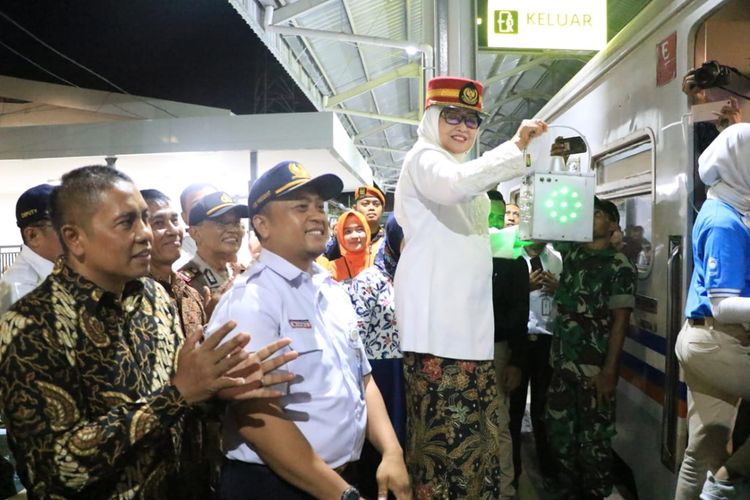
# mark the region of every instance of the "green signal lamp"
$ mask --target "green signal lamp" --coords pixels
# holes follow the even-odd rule
[[[518,199],[521,216],[519,224],[519,238],[523,240],[550,241],[570,241],[585,242],[593,240],[593,207],[596,184],[595,175],[591,166],[590,149],[583,134],[569,126],[552,124],[547,128],[572,130],[576,135],[564,137],[553,132],[545,142],[542,137],[531,144],[528,156],[530,171],[523,179]]]

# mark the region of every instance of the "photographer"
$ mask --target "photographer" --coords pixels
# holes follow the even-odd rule
[[[731,125],[742,121],[740,110],[736,99],[729,98],[730,105],[723,106],[717,115],[715,121],[694,123],[694,168],[693,180],[694,184],[693,201],[696,212],[700,209],[706,199],[706,188],[698,174],[698,157],[725,128]],[[729,68],[714,61],[707,61],[697,68],[693,68],[683,77],[682,90],[688,97],[688,103],[691,107],[696,105],[705,104],[713,101],[709,98],[707,90],[711,88],[720,87],[729,84]]]

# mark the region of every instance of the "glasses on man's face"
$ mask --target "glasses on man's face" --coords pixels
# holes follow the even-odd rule
[[[227,219],[228,220],[216,219],[210,219],[203,222],[208,222],[210,226],[215,228],[221,231],[236,230],[244,230],[244,227],[240,219],[235,220]]]
[[[440,115],[446,123],[452,126],[459,125],[462,121],[468,129],[476,129],[481,125],[482,121],[481,117],[476,113],[464,113],[451,109],[443,109]]]

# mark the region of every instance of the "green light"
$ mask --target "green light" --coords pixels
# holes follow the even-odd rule
[[[563,224],[574,223],[581,217],[579,212],[583,205],[581,200],[582,196],[575,186],[558,185],[553,191],[549,192],[546,199],[542,202],[545,209],[545,219],[552,224]]]

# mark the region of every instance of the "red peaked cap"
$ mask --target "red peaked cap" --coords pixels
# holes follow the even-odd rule
[[[483,85],[478,81],[463,78],[453,77],[435,77],[428,82],[425,109],[434,104],[449,106],[455,106],[470,109],[478,112],[482,112],[482,105]]]

